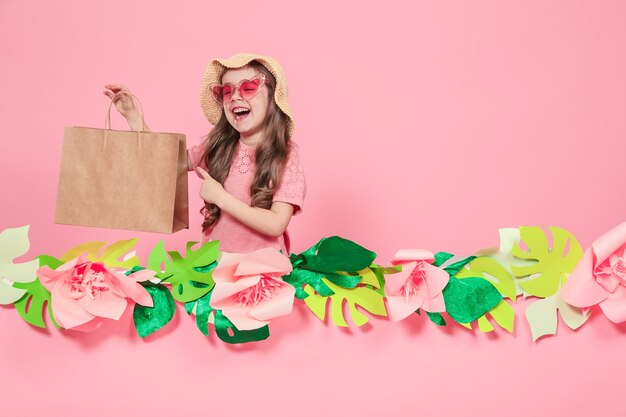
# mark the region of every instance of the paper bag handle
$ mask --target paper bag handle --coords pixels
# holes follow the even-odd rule
[[[121,95],[124,94],[130,95],[131,100],[136,99],[136,101],[139,105],[142,122],[142,128],[139,132],[145,132],[145,123],[143,107],[138,97],[131,93],[123,91],[119,91],[111,97],[111,101],[109,107],[105,121],[105,125],[104,129],[107,130],[107,125],[109,130],[111,130],[111,125],[110,116],[111,108],[116,98]]]

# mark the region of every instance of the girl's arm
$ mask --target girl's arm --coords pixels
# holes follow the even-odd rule
[[[216,203],[220,208],[251,228],[258,232],[268,236],[277,237],[283,234],[287,228],[293,213],[293,207],[291,204],[282,202],[273,202],[270,210],[257,207],[251,207],[231,194],[226,192]]]
[[[293,205],[283,202],[273,202],[272,207],[268,209],[250,206],[224,190],[223,186],[201,168],[197,166],[196,170],[201,174],[204,179],[200,191],[200,196],[204,201],[215,204],[222,210],[228,213],[244,224],[264,235],[275,237],[279,236],[283,234],[288,225],[293,213]]]

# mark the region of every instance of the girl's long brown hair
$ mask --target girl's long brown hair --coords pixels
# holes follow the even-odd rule
[[[288,135],[288,118],[276,104],[274,98],[274,92],[276,84],[275,77],[259,61],[253,60],[247,65],[265,74],[267,81],[269,103],[268,108],[263,126],[264,136],[255,148],[255,172],[253,181],[250,187],[251,206],[270,209],[274,195],[281,181],[291,144]],[[234,154],[240,135],[229,123],[223,110],[219,121],[205,138],[205,151],[202,158],[209,169],[210,176],[223,185],[228,175]],[[205,206],[200,211],[205,219],[202,225],[204,231],[213,226],[219,219],[221,211],[217,205],[205,202]]]

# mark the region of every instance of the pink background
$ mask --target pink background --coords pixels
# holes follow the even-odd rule
[[[143,260],[153,244],[164,238],[168,248],[182,250],[185,241],[200,239],[199,180],[190,175],[191,228],[172,236],[57,225],[53,221],[63,130],[66,125],[103,127],[108,101],[101,91],[105,83],[124,83],[141,98],[151,129],[186,133],[189,146],[211,129],[199,108],[199,81],[210,58],[252,51],[277,57],[285,68],[308,187],[304,211],[290,223],[294,252],[302,252],[324,236],[341,235],[377,252],[379,263],[386,263],[398,248],[415,247],[466,254],[498,243],[498,228],[523,225],[560,226],[572,232],[584,246],[625,218],[626,57],[626,3],[619,1],[585,2],[581,1],[469,2],[465,1],[413,2],[316,2],[238,1],[216,6],[217,2],[109,1],[18,2],[5,0],[0,3],[0,54],[2,65],[0,112],[3,139],[0,143],[0,182],[3,192],[1,229],[30,224],[31,251],[22,260],[44,253],[58,256],[79,242],[141,238],[137,249]],[[482,415],[624,415],[622,374],[626,371],[626,325],[616,326],[597,313],[578,333],[560,326],[559,335],[532,343],[520,304],[514,334],[469,332],[460,327],[438,328],[421,316],[397,324],[375,318],[363,328],[343,329],[320,322],[299,302],[292,315],[273,321],[270,340],[245,346],[226,346],[214,336],[203,337],[181,307],[169,327],[145,341],[134,334],[131,311],[94,334],[39,330],[24,323],[12,307],[0,308],[0,411],[74,416],[137,415],[305,415]],[[125,122],[116,114],[112,126],[126,129]]]

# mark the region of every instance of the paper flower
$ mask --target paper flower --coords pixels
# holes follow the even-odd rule
[[[387,300],[387,310],[392,321],[402,320],[420,308],[428,312],[445,312],[445,304],[442,292],[449,280],[448,272],[432,265],[435,256],[430,252],[418,249],[402,249],[397,252],[391,262],[393,266],[402,264],[402,272],[385,276],[385,293]]]
[[[154,276],[154,272],[149,270],[141,270],[127,276],[121,272],[111,269],[107,269],[103,263],[97,262],[90,262],[86,257],[80,256],[53,270],[46,266],[38,269],[37,274],[43,286],[50,290],[52,309],[55,318],[63,328],[85,331],[92,331],[101,326],[104,318],[118,320],[125,310],[128,304],[126,298],[132,298],[136,303],[146,306],[153,307],[153,302],[151,296],[138,282],[148,280]]]
[[[239,330],[251,330],[260,328],[266,325],[274,318],[291,313],[294,300],[295,288],[282,280],[281,276],[291,272],[292,266],[288,258],[273,248],[264,248],[247,254],[225,253],[213,273],[215,284],[211,297],[210,306],[221,311]]]
[[[614,323],[620,323],[626,321],[626,221],[596,239],[586,251],[562,289],[562,298],[570,305],[583,308],[588,308],[594,305],[598,304],[606,316]]]

